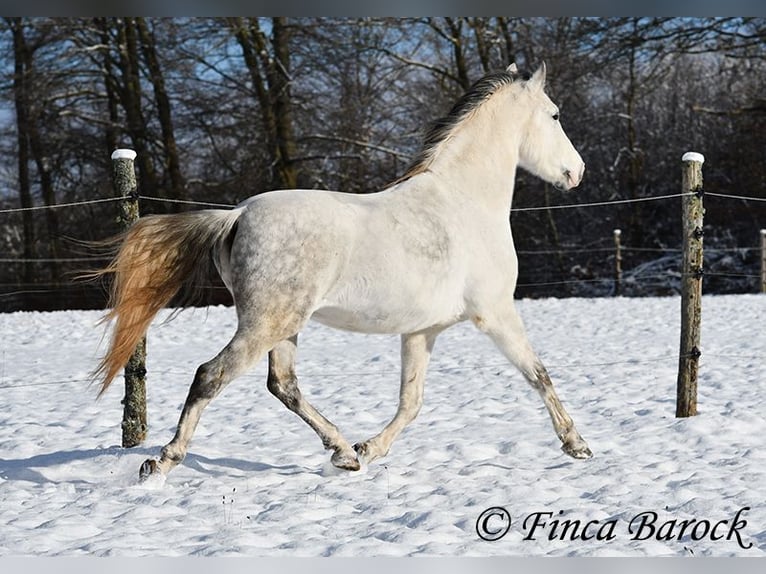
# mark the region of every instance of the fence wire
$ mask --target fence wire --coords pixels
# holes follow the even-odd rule
[[[693,195],[693,192],[673,194],[666,195],[618,200],[614,200],[576,204],[568,204],[548,206],[515,208],[511,208],[511,213],[518,212],[540,211],[579,208],[615,205],[628,204],[669,199],[684,197],[689,195]]]
[[[694,194],[688,191],[687,193],[669,194],[665,195],[582,203],[576,204],[564,204],[545,206],[536,206],[512,208],[510,213],[552,210],[584,208],[638,203],[663,200],[683,197]],[[125,201],[124,197],[114,197],[50,205],[45,205],[29,207],[0,209],[0,214],[9,214],[30,211],[40,211],[54,209],[75,207],[103,203]],[[138,199],[154,202],[189,205],[204,207],[225,208],[235,208],[235,204],[164,198],[152,196],[138,195]],[[766,198],[709,192],[705,192],[705,196],[715,197],[748,201],[766,202]]]
[[[673,199],[691,195],[690,192],[647,197],[572,204],[532,207],[512,208],[511,213],[585,208],[646,202]],[[56,283],[17,283],[0,285],[0,287],[15,288],[12,292],[0,293],[0,300],[14,296],[55,292],[63,287],[81,287],[85,284],[71,281],[64,281]],[[615,247],[580,247],[567,245],[558,249],[518,250],[517,254],[525,256],[542,255],[561,255],[591,253],[615,253]],[[0,214],[8,214],[85,206],[123,201],[123,196],[58,204],[8,209],[0,209]],[[6,258],[0,258],[2,264],[93,263],[108,261],[103,257],[51,258]],[[140,200],[163,203],[230,209],[236,206],[232,204],[164,198],[144,195],[138,195]],[[518,283],[517,287],[538,287],[590,283],[613,283],[615,278],[583,278],[558,281],[526,282]],[[633,247],[629,245],[619,247],[621,252],[680,254],[683,249],[671,248]],[[749,246],[728,248],[705,248],[706,253],[748,253],[762,248]],[[704,193],[708,196],[745,201],[766,201],[766,198],[709,192]],[[721,273],[705,272],[706,276],[739,278],[744,279],[760,278],[760,275],[740,273]],[[627,281],[644,281],[669,277],[666,273],[627,278]]]
[[[550,371],[561,369],[573,371],[598,367],[625,365],[656,364],[666,362],[674,362],[692,355],[665,354],[652,357],[632,358],[614,361],[598,361],[583,363],[546,364],[546,368]],[[382,377],[395,378],[401,375],[399,368],[368,370],[300,372],[299,378],[316,382],[363,377]],[[495,375],[500,375],[503,371],[516,369],[510,361],[476,365],[447,366],[443,367],[433,366],[428,369],[428,373],[453,373],[465,371],[498,371]],[[71,377],[48,381],[23,382],[7,381],[0,381],[0,389],[9,389],[70,384],[95,385],[95,378]],[[715,358],[766,361],[766,355],[750,355],[710,352],[703,350],[700,359]],[[152,369],[147,375],[154,377],[165,377],[169,375],[192,377],[193,371],[174,369]],[[239,379],[259,379],[263,376],[252,372],[241,375]],[[123,375],[118,375],[117,380]]]
[[[83,206],[97,204],[122,201],[125,199],[120,197],[113,198],[105,198],[92,200],[73,202],[58,204],[6,209],[0,209],[0,214],[9,214],[27,212],[50,210]]]

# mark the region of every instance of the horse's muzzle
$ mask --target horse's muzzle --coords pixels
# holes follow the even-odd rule
[[[561,189],[568,190],[577,187],[581,182],[584,174],[585,166],[583,162],[576,174],[572,171],[568,169],[564,171],[564,175],[566,182],[561,185]]]

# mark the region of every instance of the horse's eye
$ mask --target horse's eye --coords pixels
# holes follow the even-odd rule
[[[559,119],[559,113],[557,113],[553,115],[553,117],[554,121],[558,121]]]

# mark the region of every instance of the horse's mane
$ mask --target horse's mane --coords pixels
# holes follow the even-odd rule
[[[501,88],[511,84],[518,79],[527,80],[532,76],[529,72],[504,70],[506,71],[491,73],[486,75],[474,83],[454,105],[448,114],[434,121],[427,130],[420,150],[409,165],[404,174],[395,181],[392,185],[398,184],[426,171],[433,160],[441,143],[445,141],[460,123],[485,102]]]

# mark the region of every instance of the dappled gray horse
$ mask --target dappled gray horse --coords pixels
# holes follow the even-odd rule
[[[532,75],[519,73],[515,67],[482,77],[427,134],[423,148],[405,175],[383,191],[362,195],[313,190],[284,190],[260,194],[231,209],[143,217],[122,237],[116,258],[102,273],[114,275],[110,318],[115,320],[110,347],[97,372],[103,393],[125,363],[155,316],[185,284],[192,284],[206,273],[206,264],[212,260],[235,302],[238,323],[235,335],[217,356],[198,368],[184,405],[174,438],[163,448],[159,460],[147,460],[139,470],[142,478],[154,473],[166,474],[183,460],[203,409],[225,386],[268,353],[268,389],[317,433],[336,467],[351,470],[387,454],[393,441],[421,409],[425,373],[436,337],[449,326],[468,319],[491,338],[542,397],[564,452],[575,458],[590,458],[591,452],[559,400],[545,368],[530,346],[513,300],[518,268],[509,220],[517,165],[564,190],[579,185],[585,165],[561,127],[558,109],[544,92],[545,65]],[[367,333],[401,334],[401,388],[397,413],[379,434],[354,446],[300,394],[295,373],[297,335],[311,318],[334,328]]]

